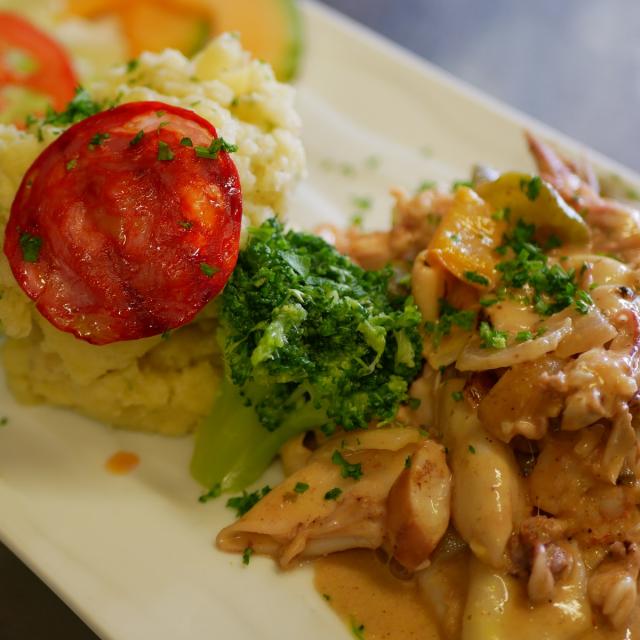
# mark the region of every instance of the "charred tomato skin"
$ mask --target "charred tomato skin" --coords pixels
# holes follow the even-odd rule
[[[25,174],[13,202],[3,247],[17,282],[47,320],[59,329],[95,345],[155,336],[190,322],[200,310],[222,290],[235,265],[238,254],[242,212],[241,187],[236,167],[226,150],[202,154],[218,137],[213,125],[190,110],[159,102],[132,102],[104,111],[73,125],[41,153]]]

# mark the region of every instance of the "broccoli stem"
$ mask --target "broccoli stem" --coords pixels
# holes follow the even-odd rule
[[[283,444],[293,436],[323,424],[326,420],[326,414],[321,410],[315,409],[309,404],[294,412],[274,431],[270,432],[262,426],[253,407],[247,407],[236,386],[224,376],[212,411],[198,427],[194,452],[191,464],[191,473],[196,480],[208,488],[219,485],[222,491],[240,491],[258,479],[267,468]]]

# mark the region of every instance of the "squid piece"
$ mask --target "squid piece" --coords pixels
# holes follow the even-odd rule
[[[408,464],[392,486],[387,499],[386,533],[391,556],[411,572],[425,567],[433,551],[442,538],[449,525],[450,513],[451,473],[447,465],[444,448],[432,440],[424,440],[408,460]]]
[[[585,568],[576,545],[572,545],[571,550],[574,560],[570,570],[557,581],[551,600],[532,607],[529,602],[527,587],[522,581],[494,570],[477,559],[471,560],[469,590],[463,618],[462,640],[500,640],[515,638],[519,640],[573,640],[592,628],[590,603],[587,597],[587,580]]]
[[[627,549],[620,543],[615,543],[612,549],[612,558],[604,561],[599,565],[589,579],[588,592],[591,603],[600,610],[613,628],[618,629],[623,628],[633,611],[636,603],[638,588],[637,583],[640,570],[640,551],[636,545],[632,545]]]
[[[484,562],[496,568],[506,567],[506,548],[512,534],[530,511],[526,490],[512,450],[505,444],[494,439],[484,430],[474,411],[464,401],[456,401],[452,395],[463,388],[462,380],[452,380],[444,384],[441,390],[439,412],[439,424],[444,436],[444,443],[448,447],[453,478],[452,503],[452,518],[457,530],[476,556]]]
[[[451,528],[434,554],[430,566],[416,574],[417,582],[421,595],[435,620],[443,640],[459,640],[462,626],[462,618],[467,595],[468,576],[471,557],[469,549]]]
[[[427,262],[427,251],[423,250],[416,258],[413,264],[411,278],[411,290],[416,304],[420,310],[422,317],[424,321],[433,321],[438,320],[440,300],[444,295],[445,283],[444,275],[442,270],[429,266]]]
[[[274,556],[284,568],[296,560],[354,548],[377,549],[387,538],[389,494],[401,475],[407,471],[407,461],[415,452],[422,452],[416,458],[417,469],[429,470],[429,481],[416,487],[414,482],[424,480],[419,474],[411,476],[408,486],[401,480],[393,492],[398,500],[410,505],[417,494],[433,500],[431,504],[443,509],[436,519],[438,523],[444,518],[446,524],[426,523],[420,519],[434,514],[413,504],[403,523],[391,517],[398,553],[409,558],[412,551],[405,549],[404,545],[415,540],[422,544],[422,549],[433,549],[439,540],[438,531],[446,529],[448,522],[447,488],[439,490],[435,483],[438,477],[446,481],[447,471],[440,451],[420,442],[421,436],[416,429],[393,427],[340,435],[323,444],[311,457],[308,464],[285,480],[239,520],[221,531],[217,538],[217,545],[225,551],[240,552],[250,546],[255,552]],[[344,477],[344,466],[332,460],[338,450],[347,465],[360,465],[360,474]],[[416,566],[427,560],[422,557]]]

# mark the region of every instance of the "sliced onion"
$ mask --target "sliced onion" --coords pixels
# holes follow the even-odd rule
[[[544,334],[538,338],[521,343],[514,343],[503,349],[482,348],[479,335],[474,335],[465,347],[455,366],[461,371],[478,371],[510,367],[525,362],[535,360],[555,350],[563,338],[570,334],[572,326],[571,318],[557,319],[553,318],[543,324],[547,328]]]
[[[604,316],[598,309],[592,307],[590,311],[585,315],[574,315],[572,318],[572,330],[570,334],[563,339],[558,346],[555,355],[561,358],[565,358],[575,354],[582,353],[596,347],[600,347],[615,338],[618,332],[615,328]]]

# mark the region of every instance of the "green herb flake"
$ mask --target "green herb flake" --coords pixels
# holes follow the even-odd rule
[[[9,421],[8,417],[4,416],[0,417],[0,427],[3,427],[7,425]]]
[[[552,315],[575,303],[577,309],[582,312],[590,306],[590,298],[580,291],[577,283],[575,269],[566,270],[559,264],[549,265],[548,258],[535,238],[535,226],[518,220],[514,228],[504,236],[499,253],[505,256],[510,253],[511,257],[497,264],[496,268],[501,275],[501,285],[506,289],[521,289],[526,287],[532,291],[531,302],[535,311],[542,315]]]
[[[145,134],[143,130],[140,130],[129,142],[129,146],[133,147],[138,145],[141,141]]]
[[[463,275],[466,280],[473,283],[479,284],[482,286],[489,286],[489,280],[484,276],[473,271],[465,271]]]
[[[476,311],[466,310],[460,310],[454,307],[444,299],[440,299],[440,317],[437,322],[427,321],[424,326],[426,331],[431,335],[433,346],[436,348],[441,344],[442,338],[449,335],[453,327],[456,326],[466,331],[470,331],[474,328],[477,316]]]
[[[348,462],[338,450],[335,450],[331,459],[332,463],[341,467],[341,476],[344,478],[352,478],[355,480],[359,480],[363,475],[361,462],[353,464]]]
[[[184,221],[184,220],[178,222],[179,226],[186,230],[190,230],[193,226],[193,223],[189,221]]]
[[[533,335],[531,331],[524,330],[526,331],[523,331],[517,332],[515,338],[516,342],[520,343],[528,341],[533,339]]]
[[[373,171],[379,168],[381,163],[381,159],[377,156],[373,155],[365,158],[364,164],[366,169]]]
[[[86,91],[82,87],[78,87],[73,98],[67,105],[65,111],[57,112],[49,107],[42,122],[46,125],[63,126],[76,123],[101,111],[105,108],[105,104],[94,101]]]
[[[520,188],[530,201],[535,201],[538,197],[542,188],[543,184],[541,179],[538,175],[530,179],[523,178],[520,182]]]
[[[299,494],[302,494],[306,492],[310,487],[308,483],[301,482],[297,482],[294,488],[294,491]]]
[[[38,261],[43,242],[41,238],[28,233],[21,233],[19,240],[19,245],[21,249],[24,262],[33,263]]]
[[[418,186],[416,190],[416,194],[418,194],[431,190],[435,189],[437,186],[437,182],[430,180],[423,180]]]
[[[475,454],[476,452],[476,450],[474,446],[472,445],[468,445],[468,449],[471,454]]]
[[[180,145],[189,147],[193,147],[193,143],[190,137],[183,137],[180,141]]]
[[[208,265],[210,264],[204,263],[200,263],[200,270],[206,277],[211,278],[220,271],[220,268],[213,266]]]
[[[491,216],[493,220],[498,221],[508,221],[510,217],[510,208],[503,208],[494,212]]]
[[[157,117],[161,117],[165,115],[166,113],[166,111],[164,110],[157,110],[155,113]]]
[[[421,406],[421,402],[422,402],[419,398],[411,397],[408,400],[408,405],[411,410],[415,411]]]
[[[406,469],[407,469],[411,468],[412,462],[412,458],[410,455],[405,458],[404,467]]]
[[[458,189],[462,187],[473,188],[473,182],[468,180],[457,180],[452,183],[451,191],[454,192],[458,190]]]
[[[358,624],[353,618],[351,621],[351,631],[354,637],[358,640],[365,640],[365,634],[364,636],[365,628],[364,624]]]
[[[337,500],[340,496],[342,493],[342,489],[335,487],[325,493],[324,498],[326,500]]]
[[[454,401],[458,402],[463,400],[463,393],[460,391],[456,391],[452,392],[451,396]]]
[[[195,146],[194,150],[197,157],[208,159],[213,159],[217,158],[219,152],[223,151],[227,153],[232,153],[237,151],[238,149],[237,145],[229,143],[222,137],[213,140],[209,147]]]
[[[372,198],[365,196],[352,196],[352,202],[353,206],[360,210],[365,211],[371,209],[372,205]]]
[[[329,594],[323,593],[322,596],[325,601],[330,602],[331,600],[331,596]]]
[[[236,516],[241,517],[254,507],[258,502],[268,494],[271,490],[270,485],[266,485],[262,488],[251,493],[247,493],[247,491],[243,491],[241,495],[233,497],[228,499],[226,505],[227,507],[236,511]]]
[[[134,58],[129,60],[126,64],[126,71],[127,73],[131,73],[136,70],[139,66],[140,62],[137,58]]]
[[[487,321],[480,322],[479,333],[481,340],[481,348],[503,349],[507,347],[507,332],[494,329]]]
[[[243,552],[242,557],[242,561],[245,566],[248,566],[250,562],[252,556],[254,552],[252,548],[250,547],[246,547]]]
[[[67,171],[70,171],[77,167],[78,162],[78,158],[73,158],[67,162],[65,166]]]
[[[170,161],[174,159],[175,155],[168,144],[161,140],[158,143],[158,151],[157,156],[158,160],[163,161]]]
[[[99,132],[94,135],[90,140],[89,147],[92,148],[100,147],[104,141],[108,140],[111,137],[109,133],[105,132],[104,134]]]
[[[198,499],[199,502],[204,504],[210,500],[217,498],[221,495],[222,489],[220,483],[216,483],[208,492],[200,496]]]

